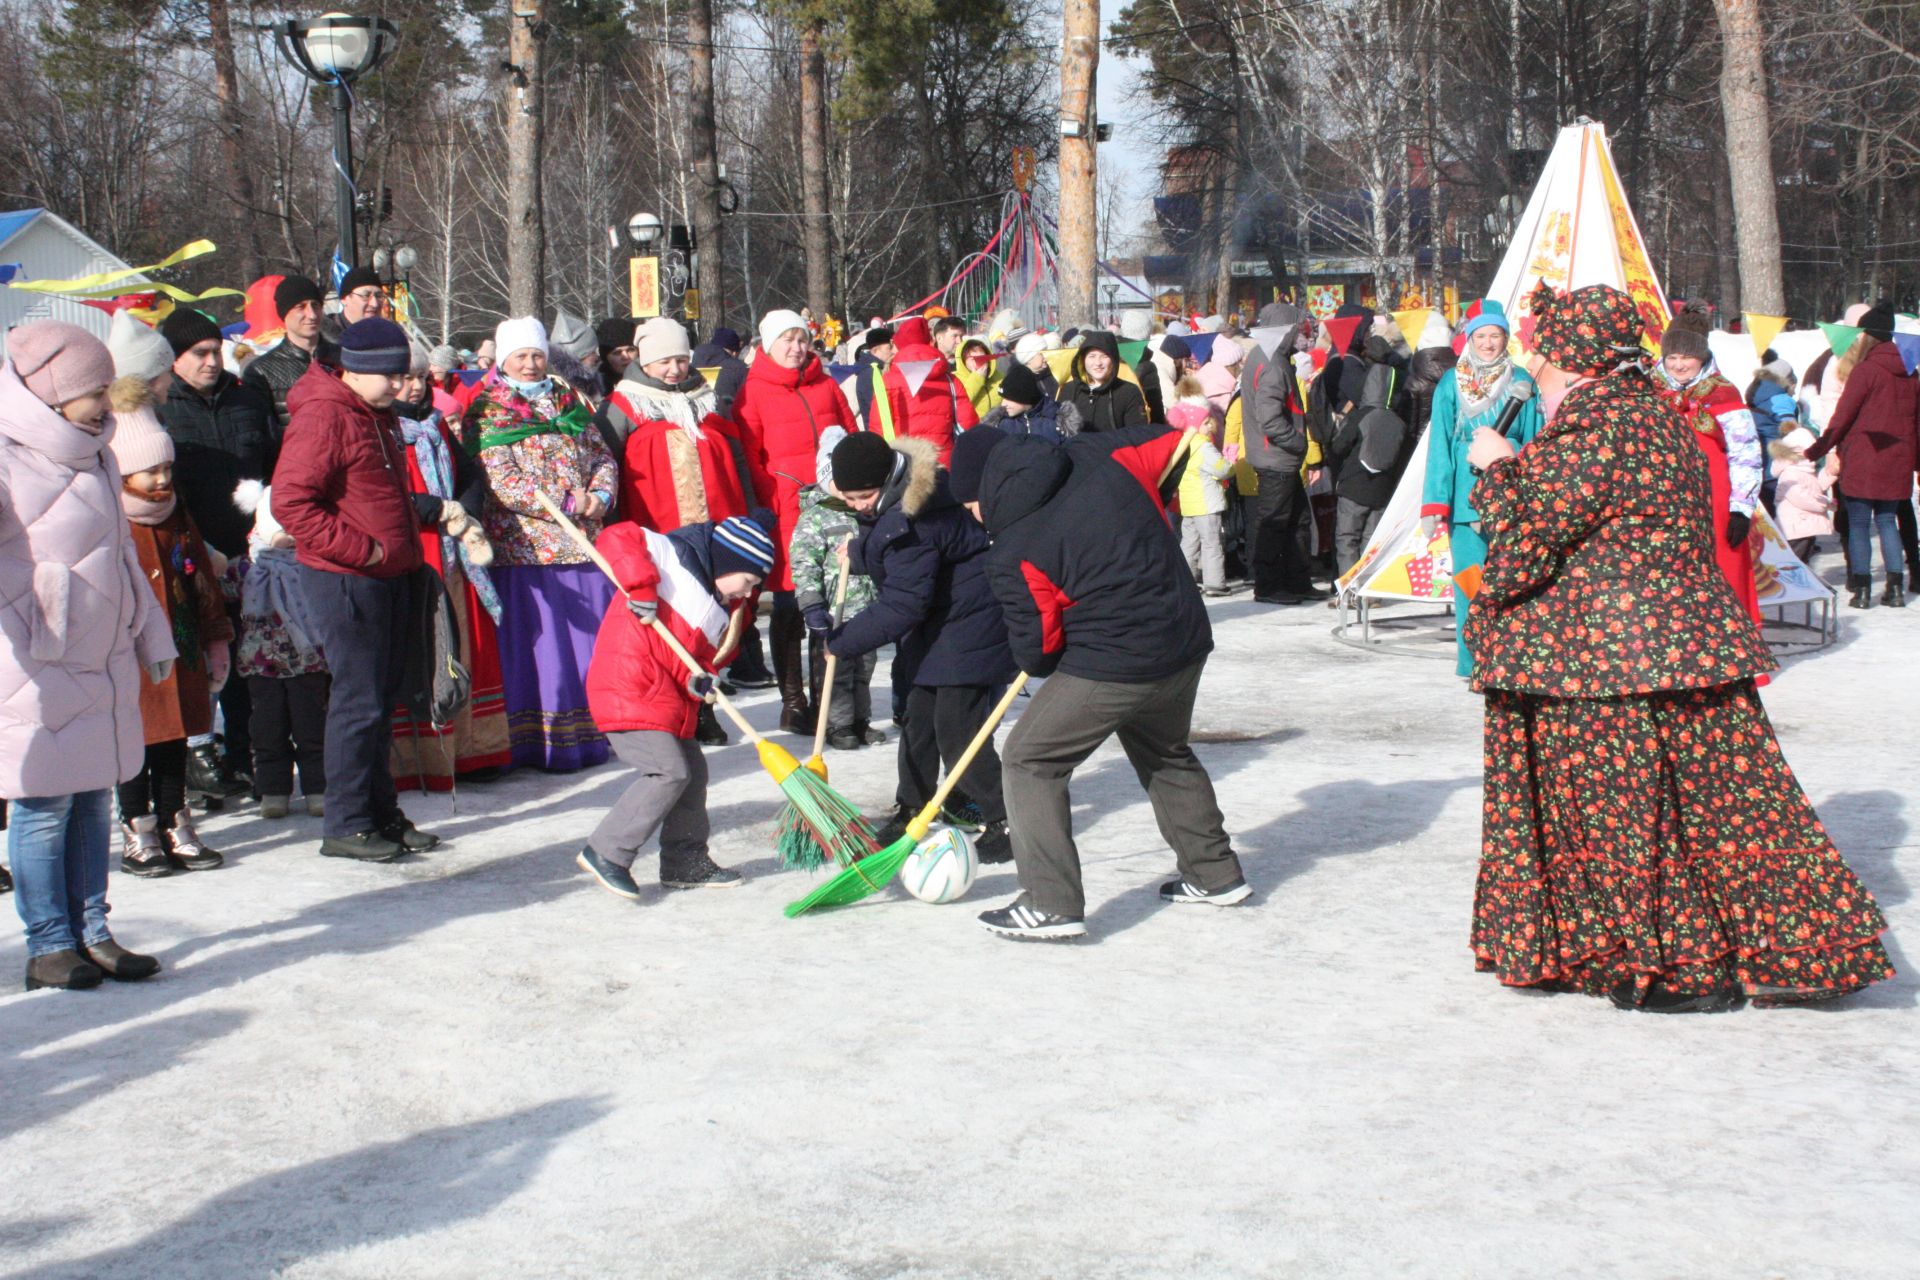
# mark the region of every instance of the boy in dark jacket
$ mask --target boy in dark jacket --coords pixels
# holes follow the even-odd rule
[[[616,756],[639,774],[606,814],[575,861],[607,891],[631,900],[642,896],[630,870],[640,852],[657,832],[660,840],[660,881],[669,888],[731,887],[741,882],[740,872],[713,864],[708,852],[707,765],[695,735],[699,712],[712,697],[716,671],[729,661],[731,620],[771,572],[774,556],[770,514],[685,525],[665,535],[626,521],[606,527],[596,545],[620,580],[621,592],[610,604],[601,624],[586,681],[589,709]],[[707,671],[694,676],[654,630],[657,619]]]
[[[1166,901],[1234,906],[1251,895],[1230,844],[1209,776],[1189,746],[1193,701],[1212,641],[1206,610],[1167,520],[1164,494],[1177,487],[1187,436],[1145,427],[1078,437],[1064,446],[979,430],[964,437],[953,463],[955,495],[974,506],[994,539],[987,567],[1020,668],[1048,678],[1008,737],[1006,778],[1022,897],[979,918],[990,931],[1009,938],[1048,940],[1084,937],[1084,888],[1072,828],[1069,786],[1074,770],[1115,733],[1148,794],[1161,832],[1175,850],[1182,876],[1159,890]]]
[[[1337,507],[1335,542],[1338,572],[1343,575],[1360,559],[1386,505],[1390,501],[1407,462],[1413,441],[1403,420],[1388,407],[1363,405],[1348,413],[1327,447],[1327,462],[1333,469]]]
[[[831,630],[823,607],[807,619],[810,628],[827,630],[829,650],[845,662],[894,642],[896,651],[892,675],[900,738],[896,811],[879,836],[884,843],[896,838],[936,791],[943,761],[949,769],[974,738],[1015,669],[1001,612],[986,575],[987,533],[953,497],[930,443],[905,436],[888,445],[879,435],[859,431],[837,445],[832,456],[834,482],[861,527],[850,549],[854,568],[871,576],[875,594],[872,605]],[[975,844],[982,862],[1006,862],[1011,856],[998,758],[990,740],[972,763],[961,788],[979,810],[976,818],[961,807],[949,808],[947,819],[955,825],[984,827]]]

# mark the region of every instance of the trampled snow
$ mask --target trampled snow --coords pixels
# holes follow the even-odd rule
[[[113,877],[115,931],[167,965],[155,981],[85,993],[17,993],[25,948],[10,926],[0,954],[0,1273],[30,1277],[921,1276],[1912,1276],[1920,1250],[1920,1017],[1904,942],[1920,925],[1910,889],[1920,609],[1847,615],[1837,647],[1794,662],[1764,695],[1790,760],[1842,849],[1889,915],[1898,980],[1824,1008],[1661,1019],[1581,997],[1517,994],[1474,972],[1466,943],[1478,848],[1479,706],[1442,661],[1361,653],[1328,638],[1329,610],[1274,611],[1239,597],[1213,603],[1219,648],[1203,684],[1196,724],[1256,898],[1239,910],[1161,905],[1154,890],[1174,869],[1123,755],[1105,748],[1074,784],[1094,938],[1079,947],[1006,943],[973,919],[1014,892],[1011,868],[989,868],[962,903],[929,907],[896,890],[856,907],[790,922],[779,910],[809,883],[771,860],[779,796],[745,747],[711,752],[716,858],[749,873],[744,888],[619,900],[591,886],[571,858],[625,778],[617,764],[570,778],[529,774],[408,805],[443,848],[385,867],[320,859],[317,821],[265,822],[253,807],[204,823],[227,868],[151,882]],[[874,812],[892,801],[893,748],[829,754],[834,782]],[[771,727],[777,707],[759,693],[749,714]]]

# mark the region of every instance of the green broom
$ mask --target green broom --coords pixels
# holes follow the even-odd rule
[[[789,803],[783,813],[776,842],[776,849],[784,867],[815,870],[830,857],[844,864],[850,861],[824,848],[796,806]],[[823,754],[828,724],[827,711],[832,699],[838,658],[829,651],[822,680],[822,704],[817,710],[817,724],[812,754],[802,766],[827,781],[829,776]],[[855,858],[864,857],[880,848],[877,836],[858,810],[840,816],[853,842],[860,847],[852,853]],[[847,591],[850,567],[848,561],[842,558],[833,604],[833,617],[840,617]]]
[[[883,849],[855,862],[800,900],[785,907],[785,916],[792,918],[818,907],[850,905],[881,889],[895,877],[907,858],[925,837],[949,796],[1027,683],[1028,676],[1023,672],[1008,689],[930,800],[909,823],[903,836]]]
[[[757,751],[762,765],[782,791],[820,845],[842,861],[850,860],[872,847],[873,836],[855,806],[832,790],[821,776],[804,767],[788,750],[760,735],[725,695],[716,688],[711,695],[715,707],[730,718]],[[632,599],[600,551],[548,496],[536,489],[535,497],[630,603]],[[657,617],[649,623],[662,643],[696,676],[710,675]]]

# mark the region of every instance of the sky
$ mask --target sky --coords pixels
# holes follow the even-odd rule
[[[1113,126],[1113,139],[1100,147],[1098,161],[1104,174],[1119,174],[1129,208],[1119,224],[1130,237],[1146,223],[1150,215],[1150,202],[1159,184],[1162,155],[1159,145],[1141,126],[1153,110],[1149,102],[1129,100],[1140,80],[1135,61],[1116,54],[1110,45],[1103,44],[1097,71],[1096,98],[1099,118]],[[1103,7],[1103,31],[1109,33],[1122,5],[1116,0],[1107,0]]]

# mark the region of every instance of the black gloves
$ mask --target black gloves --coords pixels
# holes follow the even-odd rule
[[[1726,544],[1731,549],[1737,549],[1747,540],[1751,527],[1751,521],[1748,515],[1738,512],[1732,512],[1729,516],[1726,531]]]
[[[813,633],[824,636],[832,628],[832,619],[830,611],[824,604],[813,604],[803,611],[803,618],[807,629]]]

